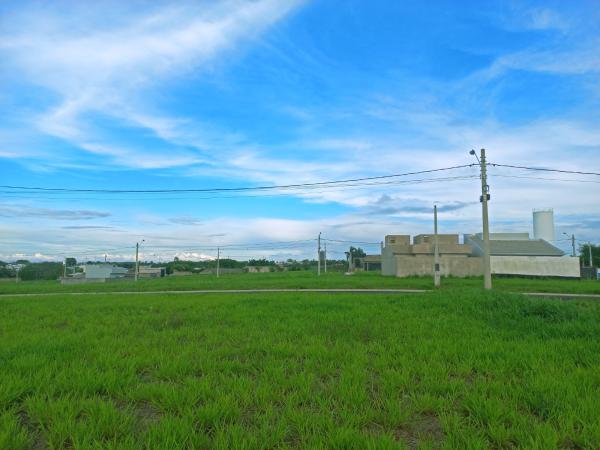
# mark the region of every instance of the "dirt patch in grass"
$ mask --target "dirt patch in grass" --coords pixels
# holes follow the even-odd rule
[[[147,401],[140,401],[132,402],[116,399],[112,399],[117,408],[122,412],[124,412],[134,417],[140,429],[145,429],[150,425],[159,421],[163,415],[159,409],[151,403]]]
[[[68,327],[69,325],[70,324],[66,321],[60,321],[62,322],[55,323],[53,326],[53,328],[58,329],[64,329]]]
[[[162,415],[161,411],[149,402],[137,402],[132,405],[133,410],[140,423],[144,426],[157,422],[161,419]]]
[[[32,450],[44,450],[49,449],[48,444],[41,431],[30,418],[26,411],[21,410],[17,412],[17,416],[20,424],[26,429],[29,435],[32,439]]]
[[[445,436],[440,422],[437,416],[433,414],[423,414],[418,416],[413,420],[403,425],[394,432],[396,440],[404,442],[410,450],[417,449],[423,443],[427,442],[433,445],[434,448],[441,448]]]

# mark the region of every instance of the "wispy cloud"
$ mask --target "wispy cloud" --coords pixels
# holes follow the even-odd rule
[[[44,218],[58,220],[86,220],[110,217],[111,213],[102,211],[54,209],[23,206],[0,205],[0,217],[25,218]]]
[[[300,1],[262,0],[253,1],[232,0],[218,3],[185,3],[157,6],[150,12],[133,12],[129,8],[122,17],[116,5],[112,21],[97,21],[89,6],[73,7],[67,15],[59,6],[54,12],[31,10],[27,13],[15,14],[1,39],[0,49],[6,64],[18,70],[23,76],[59,96],[59,104],[39,114],[35,123],[40,131],[63,139],[86,151],[103,157],[121,166],[147,168],[182,166],[202,162],[203,156],[188,149],[191,145],[196,151],[209,150],[201,135],[188,133],[181,125],[187,121],[190,129],[189,119],[150,113],[155,107],[143,99],[145,90],[150,89],[166,79],[177,78],[211,68],[223,60],[223,54],[234,50],[248,41],[256,38],[266,28],[275,23],[299,5]],[[125,124],[149,130],[163,144],[162,148],[133,147],[108,130],[97,126],[90,114],[99,114]],[[80,22],[75,26],[71,17],[77,17]],[[3,150],[4,155],[14,156],[9,150]],[[168,148],[169,159],[162,156]],[[106,5],[97,5],[103,11]]]

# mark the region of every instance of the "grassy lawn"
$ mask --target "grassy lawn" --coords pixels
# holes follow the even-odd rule
[[[339,273],[331,273],[323,274],[319,277],[312,271],[224,275],[218,278],[213,275],[199,275],[180,277],[169,277],[151,280],[142,280],[137,283],[130,281],[63,286],[57,281],[19,282],[0,282],[0,294],[15,293],[135,291],[173,290],[216,289],[288,288],[402,288],[429,289],[433,288],[432,278],[428,277],[399,278],[384,276],[374,272],[360,272],[350,276]],[[511,278],[495,278],[493,287],[499,290],[521,292],[527,292],[593,293],[600,294],[600,281]],[[481,278],[448,278],[442,280],[442,289],[454,289],[458,287],[467,287],[480,288],[483,283]]]
[[[483,293],[480,289],[458,288],[423,295],[269,294],[94,296],[0,298],[0,448],[15,450],[27,448],[168,449],[319,448],[357,449],[428,448],[600,448],[600,303],[548,301],[499,292]]]

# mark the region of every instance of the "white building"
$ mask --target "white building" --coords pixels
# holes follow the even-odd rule
[[[491,273],[498,275],[510,275],[580,278],[580,265],[579,258],[566,256],[564,252],[543,239],[530,239],[529,233],[490,233],[490,253]],[[464,243],[470,245],[474,256],[483,256],[483,242],[482,233],[472,235],[464,235]]]
[[[112,279],[123,278],[127,275],[129,271],[127,268],[115,266],[108,264],[100,264],[96,265],[92,264],[88,264],[83,266],[84,269],[85,279]]]

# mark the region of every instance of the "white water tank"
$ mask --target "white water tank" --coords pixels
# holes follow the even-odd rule
[[[534,239],[543,239],[550,242],[555,241],[554,217],[553,213],[553,209],[549,208],[545,209],[533,209],[533,229]]]

